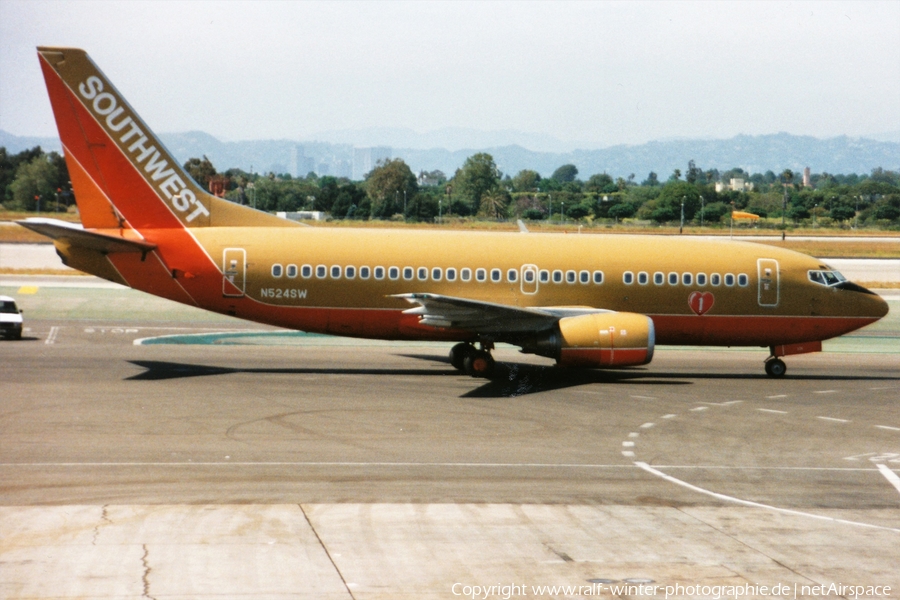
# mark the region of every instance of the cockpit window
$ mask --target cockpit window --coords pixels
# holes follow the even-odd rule
[[[848,280],[837,271],[831,270],[809,270],[808,275],[810,281],[825,286],[835,286]]]

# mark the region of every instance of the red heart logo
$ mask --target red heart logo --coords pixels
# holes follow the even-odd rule
[[[702,315],[709,311],[713,306],[715,301],[713,293],[707,292],[703,292],[695,291],[690,294],[688,301],[693,312],[698,315]]]

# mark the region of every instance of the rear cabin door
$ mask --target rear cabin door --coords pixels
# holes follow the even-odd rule
[[[757,262],[758,264],[758,301],[760,306],[767,307],[774,307],[778,306],[780,298],[780,287],[778,263],[777,260],[760,258]]]
[[[246,266],[246,253],[245,249],[239,248],[226,248],[223,252],[223,296],[230,297],[240,297],[244,296],[245,290]]]

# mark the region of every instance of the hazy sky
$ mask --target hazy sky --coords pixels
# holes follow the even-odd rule
[[[17,135],[51,136],[56,133],[35,51],[37,45],[76,46],[84,48],[153,129],[165,132],[203,130],[225,140],[277,138],[307,139],[318,131],[401,126],[422,132],[450,127],[533,132],[596,147],[674,137],[711,137],[786,132],[824,137],[900,132],[900,2],[470,2],[105,2],[0,0],[0,128]]]

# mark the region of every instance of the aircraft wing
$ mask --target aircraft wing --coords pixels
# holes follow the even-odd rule
[[[474,300],[427,293],[411,293],[392,296],[404,299],[418,307],[404,311],[405,314],[419,315],[421,324],[432,327],[461,329],[483,333],[525,333],[539,331],[549,328],[561,318],[586,314],[609,312],[605,310],[588,307],[516,307]]]
[[[155,249],[156,245],[148,242],[86,230],[75,224],[53,219],[35,218],[31,218],[16,222],[20,225],[55,240],[62,240],[67,241],[74,246],[106,253],[125,252],[138,252],[145,254]]]

